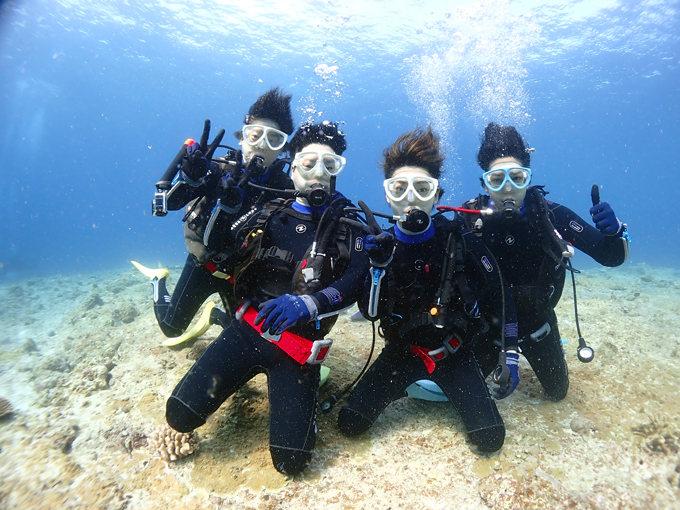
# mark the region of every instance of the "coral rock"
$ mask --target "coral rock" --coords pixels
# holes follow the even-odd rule
[[[7,399],[0,397],[0,418],[10,414],[13,412],[13,408],[11,404]]]
[[[148,438],[149,448],[153,451],[157,451],[162,459],[168,462],[175,461],[194,453],[197,449],[198,438],[194,432],[188,433],[181,433],[166,425],[159,425],[151,434]]]
[[[99,294],[92,292],[86,299],[82,306],[86,310],[90,310],[96,307],[102,306],[105,304]]]
[[[126,324],[132,323],[140,314],[136,307],[130,303],[124,303],[113,312],[113,325],[119,325],[119,322]]]
[[[570,423],[570,427],[572,430],[574,432],[581,435],[589,435],[596,427],[591,421],[586,418],[579,416],[577,416],[572,419]]]

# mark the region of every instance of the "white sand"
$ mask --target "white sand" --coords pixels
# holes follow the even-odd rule
[[[557,311],[571,371],[571,389],[564,402],[548,402],[527,363],[520,363],[522,381],[514,395],[498,404],[507,426],[506,442],[499,454],[477,456],[466,442],[459,419],[448,404],[402,399],[389,407],[365,437],[349,441],[336,430],[337,409],[318,419],[319,434],[311,469],[290,479],[274,471],[268,452],[268,408],[263,376],[259,376],[226,402],[200,430],[199,453],[168,465],[148,449],[146,437],[164,420],[165,399],[192,363],[199,346],[220,333],[215,326],[195,343],[167,349],[152,312],[150,285],[137,271],[51,278],[0,285],[0,396],[11,401],[16,412],[0,419],[0,509],[216,509],[239,508],[276,509],[448,509],[509,508],[644,509],[680,508],[680,271],[628,264],[622,268],[589,270],[578,278],[581,330],[597,354],[592,364],[580,364],[575,355],[577,342],[569,283]],[[333,373],[321,396],[340,389],[357,374],[370,348],[370,325],[353,321],[345,313],[333,331],[334,347],[327,362]],[[169,288],[180,270],[172,267]]]

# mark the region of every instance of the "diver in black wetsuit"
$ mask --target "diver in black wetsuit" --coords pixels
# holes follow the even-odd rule
[[[365,432],[388,405],[405,394],[405,390],[418,380],[433,380],[451,402],[461,417],[470,440],[480,451],[491,452],[502,448],[505,436],[505,426],[470,348],[474,335],[488,327],[501,339],[504,325],[506,353],[510,364],[517,345],[517,328],[511,296],[504,300],[500,273],[484,244],[459,221],[451,221],[441,215],[430,217],[430,211],[443,193],[438,184],[444,157],[440,152],[438,138],[428,127],[403,134],[384,154],[385,191],[394,215],[405,219],[387,232],[365,237],[365,248],[371,259],[371,277],[360,303],[360,310],[367,319],[380,321],[380,330],[385,338],[385,347],[360,381],[339,413],[338,426],[344,434],[355,435]],[[516,385],[514,378],[509,376],[498,391],[499,399],[509,395]]]
[[[613,267],[622,264],[628,256],[628,238],[625,225],[619,221],[607,202],[597,203],[589,210],[597,228],[590,226],[571,210],[557,203],[545,200],[542,186],[531,186],[530,154],[534,150],[528,148],[515,128],[491,123],[486,127],[477,159],[484,173],[481,179],[483,188],[490,193],[464,203],[464,208],[483,210],[492,214],[464,214],[468,226],[484,241],[500,266],[504,278],[512,290],[518,318],[521,352],[529,362],[548,397],[554,400],[561,400],[566,396],[569,386],[568,370],[554,309],[560,298],[563,289],[567,260],[574,254],[573,247],[578,248],[605,266]],[[476,356],[484,373],[489,374],[493,369],[498,347],[492,348],[492,344],[481,342],[476,350]]]
[[[225,400],[256,374],[265,373],[268,379],[270,411],[270,451],[275,468],[284,474],[293,475],[303,470],[309,463],[316,439],[316,415],[320,365],[330,348],[331,340],[325,338],[337,318],[337,312],[352,305],[359,297],[369,267],[361,236],[339,221],[350,202],[335,190],[335,179],[346,163],[341,155],[346,147],[345,136],[333,123],[301,125],[291,142],[291,151],[296,151],[291,170],[296,190],[302,194],[295,199],[279,199],[265,205],[261,212],[246,215],[237,221],[231,245],[238,250],[226,260],[234,269],[236,297],[240,306],[235,319],[207,349],[176,387],[167,403],[166,419],[172,428],[185,433],[203,425]]]
[[[290,104],[291,97],[273,88],[259,98],[250,108],[241,131],[235,133],[243,150],[230,150],[225,158],[212,158],[221,141],[224,130],[208,145],[210,122],[206,121],[202,138],[199,144],[189,139],[180,153],[179,171],[166,192],[160,192],[166,210],[177,210],[188,205],[184,229],[189,255],[171,297],[166,288],[167,269],[148,269],[133,261],[136,267],[151,279],[154,289],[154,311],[161,329],[167,337],[179,337],[166,342],[167,345],[174,345],[199,335],[213,323],[228,325],[228,314],[208,303],[199,322],[189,331],[182,335],[204,301],[214,293],[219,293],[224,306],[233,314],[234,310],[233,278],[223,265],[225,244],[231,237],[230,230],[234,221],[243,214],[279,196],[276,190],[292,189],[292,181],[283,170],[287,162],[278,158],[286,149],[287,139],[293,128]],[[248,182],[265,185],[268,190],[249,186]]]

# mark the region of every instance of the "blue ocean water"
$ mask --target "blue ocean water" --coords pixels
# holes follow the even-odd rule
[[[677,140],[680,136],[680,17],[678,1],[634,0],[588,2],[483,0],[475,2],[397,0],[255,1],[149,1],[15,0],[0,3],[0,126],[4,141],[0,164],[0,278],[23,278],[37,275],[127,268],[132,258],[150,265],[181,263],[185,256],[180,212],[159,219],[149,214],[154,185],[187,137],[199,138],[205,118],[229,134],[240,128],[249,104],[274,85],[292,94],[297,124],[308,118],[341,121],[348,140],[347,164],[337,187],[354,200],[362,199],[375,209],[387,212],[378,164],[382,151],[402,132],[430,122],[442,137],[447,152],[444,205],[458,205],[480,191],[475,160],[479,135],[488,121],[516,125],[536,152],[531,156],[535,183],[545,184],[551,198],[587,217],[592,183],[602,185],[601,195],[628,225],[633,242],[629,262],[680,268],[680,238],[676,202],[679,180]],[[587,255],[575,259],[576,266],[589,266]]]

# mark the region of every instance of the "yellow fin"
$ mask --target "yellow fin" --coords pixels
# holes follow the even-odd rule
[[[170,338],[163,342],[163,345],[170,346],[174,346],[201,335],[207,331],[211,325],[210,320],[211,311],[215,306],[215,302],[209,301],[206,305],[200,318],[195,325],[179,337]]]
[[[158,279],[169,276],[169,271],[165,268],[151,269],[144,266],[135,261],[130,261],[140,272],[146,276],[151,279]]]
[[[326,382],[328,378],[330,372],[330,368],[326,366],[322,365],[320,368],[320,380],[319,387],[323,386]]]

